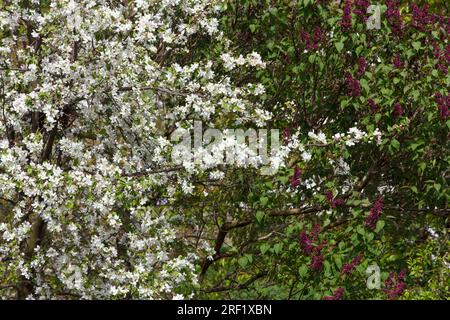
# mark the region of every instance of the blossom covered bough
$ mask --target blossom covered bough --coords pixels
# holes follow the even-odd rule
[[[367,88],[373,72],[400,72],[406,62],[397,54],[393,56],[393,67],[377,67],[380,57],[355,58],[355,71],[347,67],[340,80],[314,76],[315,82],[324,81],[322,96],[309,90],[309,73],[329,71],[316,62],[337,56],[348,62],[352,53],[340,54],[340,33],[351,33],[355,17],[363,18],[366,1],[345,1],[339,18],[326,33],[319,25],[309,32],[302,28],[295,45],[304,46],[299,59],[314,64],[313,72],[302,67],[308,83],[298,91],[302,99],[272,93],[280,60],[251,47],[241,48],[222,20],[229,2],[220,0],[186,0],[110,1],[104,0],[0,1],[0,297],[28,299],[182,299],[242,288],[269,275],[281,285],[290,276],[286,266],[296,266],[292,287],[298,285],[297,276],[326,277],[335,268],[335,278],[309,297],[339,299],[352,293],[341,284],[366,265],[377,245],[362,254],[360,242],[369,243],[383,227],[386,211],[429,210],[428,202],[394,206],[404,187],[398,187],[395,174],[384,168],[405,140],[401,137],[421,114],[411,110],[410,98],[400,96],[385,101]],[[234,138],[215,142],[215,153],[203,144],[189,155],[178,151],[180,136],[195,134],[195,123],[219,130],[284,128],[282,145],[265,162],[244,142]],[[448,95],[438,93],[431,97],[439,107],[426,105],[444,122],[448,116]],[[395,3],[388,1],[387,17],[392,29],[404,31]],[[386,289],[391,298],[400,296],[405,287],[403,272],[392,290],[393,277],[389,276]],[[446,68],[443,50],[436,46],[439,71]],[[356,252],[350,254],[343,239],[350,234]],[[223,163],[224,150],[232,150],[235,162]],[[332,235],[328,231],[350,223],[355,224]],[[436,207],[435,216],[442,217],[449,210]],[[367,104],[367,117],[361,109],[360,105]],[[329,14],[338,15],[333,4]],[[383,88],[385,96],[395,91]],[[337,262],[330,267],[331,255]],[[263,224],[272,218],[270,228]],[[263,79],[267,72],[273,79]]]
[[[261,113],[254,97],[258,95],[259,86],[248,84],[241,87],[233,84],[225,74],[215,72],[220,69],[265,67],[258,54],[252,52],[246,57],[234,57],[218,27],[217,17],[218,2],[209,0],[117,1],[3,1],[0,20],[1,125],[0,132],[0,191],[2,202],[0,226],[1,279],[10,286],[2,291],[2,297],[36,298],[98,298],[121,297],[150,298],[178,298],[191,292],[189,288],[196,283],[194,263],[197,255],[176,248],[183,245],[169,219],[164,199],[169,201],[180,188],[189,190],[189,171],[174,168],[171,161],[169,133],[179,127],[188,129],[193,118],[212,124],[227,115],[240,122],[259,122]],[[210,42],[223,45],[224,53],[215,61],[192,58],[191,53],[197,41]]]

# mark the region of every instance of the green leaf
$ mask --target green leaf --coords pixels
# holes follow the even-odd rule
[[[420,170],[421,170],[423,173],[426,167],[427,166],[425,162],[421,162],[419,165]]]
[[[398,140],[394,139],[392,139],[391,144],[392,147],[398,150],[399,150],[400,146],[400,142]]]
[[[341,269],[342,265],[342,261],[340,257],[338,256],[336,256],[334,260],[336,265],[338,268],[339,269]]]
[[[365,230],[363,226],[359,225],[356,230],[357,232],[358,233],[362,235],[366,234],[365,233]]]
[[[375,116],[375,122],[378,123],[381,119],[382,115],[380,113],[376,113]]]
[[[283,244],[282,243],[278,243],[274,245],[273,249],[275,254],[279,254],[281,251],[283,247]]]
[[[361,86],[363,87],[367,94],[368,93],[370,92],[370,88],[368,83],[367,80],[363,79],[361,79],[360,82]]]
[[[379,220],[376,225],[375,232],[378,233],[384,228],[385,224],[386,223],[382,220]]]
[[[324,261],[324,269],[325,275],[329,275],[331,266],[330,267],[330,263],[328,261]]]
[[[270,249],[270,247],[267,243],[263,243],[262,245],[261,243],[260,250],[263,255],[264,254]]]
[[[341,42],[337,42],[339,43],[335,43],[335,46],[338,52],[340,53],[342,50],[344,46],[345,45]]]
[[[255,217],[256,215],[256,219],[258,223],[261,223],[263,220],[265,216],[265,213],[262,211],[257,211]]]
[[[243,268],[245,268],[248,263],[248,260],[246,256],[244,256],[238,259],[238,264]]]
[[[260,198],[260,202],[261,206],[265,207],[266,206],[268,202],[268,198],[264,196],[261,196]]]
[[[288,176],[279,176],[278,179],[282,184],[286,184],[288,182],[289,178]]]
[[[299,273],[301,277],[305,277],[307,275],[308,271],[308,267],[306,265],[302,265],[301,267],[300,265],[299,272]]]

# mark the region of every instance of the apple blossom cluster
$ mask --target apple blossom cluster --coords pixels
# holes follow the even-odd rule
[[[102,0],[62,0],[49,2],[31,1],[7,1],[0,12],[0,103],[2,110],[0,137],[0,264],[2,282],[9,285],[0,291],[3,298],[133,298],[160,299],[189,297],[197,282],[195,266],[201,255],[211,256],[211,248],[205,243],[195,253],[184,238],[178,236],[174,223],[177,212],[170,207],[179,192],[192,194],[195,168],[209,169],[212,179],[221,179],[225,175],[212,160],[203,166],[188,161],[177,167],[170,155],[174,144],[169,135],[176,130],[193,130],[193,120],[202,121],[210,127],[261,126],[271,117],[258,101],[265,89],[261,84],[246,83],[239,86],[233,83],[230,72],[249,72],[266,66],[257,52],[250,52],[245,56],[235,56],[219,28],[218,17],[221,2],[214,0],[178,0],[113,2]],[[193,58],[191,44],[199,39],[224,46],[222,52],[208,59]],[[274,167],[279,165],[295,144],[281,149],[270,160]],[[236,166],[250,165],[237,161]],[[225,141],[238,146],[236,141]]]
[[[301,208],[307,208],[309,199],[305,196],[305,192],[317,195],[325,195],[325,199],[329,205],[329,208],[316,213],[320,216],[324,214],[328,215],[332,214],[333,210],[345,204],[345,199],[340,196],[349,192],[355,188],[361,181],[351,173],[351,167],[352,164],[351,159],[344,159],[344,155],[348,148],[353,148],[360,144],[373,144],[380,145],[382,142],[382,133],[379,128],[368,130],[367,132],[360,129],[356,126],[349,128],[346,132],[330,133],[326,134],[321,131],[311,131],[302,137],[299,130],[291,134],[292,127],[289,131],[289,136],[285,133],[285,139],[289,142],[296,141],[296,147],[291,150],[291,154],[297,154],[298,164],[293,168],[293,172],[289,179],[287,190],[293,200],[299,196],[304,204]],[[316,154],[319,154],[325,150],[334,150],[328,159],[328,162],[331,167],[334,178],[340,181],[337,187],[337,194],[333,195],[327,186],[330,177],[322,173],[325,167],[312,160]]]

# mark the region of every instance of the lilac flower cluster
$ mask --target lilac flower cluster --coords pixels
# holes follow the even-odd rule
[[[341,21],[340,20],[340,24],[344,31],[347,31],[352,25],[352,15],[351,17],[352,9],[352,4],[351,0],[346,0],[344,4],[343,15],[343,17]]]
[[[334,210],[337,207],[345,204],[345,200],[341,198],[334,198],[333,194],[331,190],[329,190],[326,195],[327,201],[331,206]]]
[[[443,58],[445,58],[445,59],[448,65],[449,63],[450,65],[450,44],[447,44],[445,48],[445,50],[443,54]],[[450,25],[450,20],[449,23]]]
[[[371,109],[371,113],[374,114],[378,112],[380,110],[380,106],[376,103],[375,102],[373,99],[368,99],[368,104]]]
[[[299,237],[300,246],[305,254],[309,256],[314,251],[314,247],[313,242],[318,239],[317,238],[320,231],[320,227],[317,223],[311,231],[310,235],[308,236],[307,232],[303,230],[300,234]]]
[[[350,274],[361,262],[363,257],[361,254],[358,254],[350,263],[346,263],[342,266],[341,273],[341,274],[346,275]]]
[[[317,44],[325,42],[326,38],[326,37],[322,30],[319,26],[315,26],[314,31],[314,42]]]
[[[284,127],[283,134],[283,140],[286,144],[287,143],[291,135],[291,127],[289,126],[285,128]]]
[[[421,8],[415,4],[413,2],[411,5],[412,14],[413,18],[411,22],[414,27],[421,31],[424,31],[428,23],[434,21],[433,16],[430,15],[428,11],[429,6],[425,5]]]
[[[296,167],[294,173],[294,174],[290,179],[290,183],[292,187],[296,187],[300,184],[301,180],[301,178],[300,180],[302,172],[301,169],[298,167]]]
[[[443,15],[433,14],[428,11],[429,7],[428,5],[424,6],[426,7],[420,8],[417,7],[417,19],[414,16],[414,9],[412,9],[413,13],[413,19],[412,24],[414,25],[415,20],[419,20],[420,22],[421,16],[426,19],[426,23],[430,25],[435,25],[437,22],[438,26],[437,27],[443,30],[445,30],[445,33],[440,34],[443,40],[450,31],[450,18]]]
[[[438,44],[434,42],[433,46],[433,50],[434,56],[437,61],[436,66],[436,68],[442,72],[446,75],[448,72],[448,66],[450,63],[450,46],[448,43],[446,46],[444,50],[441,50]]]
[[[399,6],[399,2],[394,0],[387,0],[386,3],[387,7],[387,11],[385,13],[388,21],[390,25],[391,29],[394,34],[401,35],[403,28],[402,18],[400,14]]]
[[[402,116],[404,112],[404,111],[400,103],[396,103],[395,105],[394,103],[393,110],[394,117],[396,117],[397,118]]]
[[[348,95],[354,97],[359,97],[361,94],[361,87],[359,81],[351,76],[350,74],[347,74],[346,78],[346,82],[348,91]]]
[[[406,277],[406,271],[404,270],[397,275],[397,278],[394,273],[395,272],[391,272],[385,282],[385,284],[386,288],[383,290],[387,295],[389,299],[394,299],[402,295],[406,287],[406,283],[404,281]]]
[[[321,270],[323,266],[324,257],[321,251],[328,241],[324,240],[318,246],[314,245],[314,243],[317,239],[320,232],[320,224],[315,224],[311,231],[309,235],[304,230],[300,232],[299,239],[300,247],[301,247],[305,255],[312,257],[311,264],[310,266],[312,270],[317,271]]]
[[[401,59],[400,54],[396,54],[393,59],[393,66],[398,69],[399,69],[403,68],[404,64],[402,60]]]
[[[440,93],[439,92],[435,94],[435,100],[438,106],[440,118],[444,120],[450,116],[450,112],[449,108],[450,104],[450,95],[444,96]]]
[[[301,30],[300,33],[300,38],[305,45],[306,49],[309,50],[317,50],[319,46],[319,44],[325,41],[325,37],[323,32],[321,28],[317,25],[314,29],[313,37],[307,32],[305,30]]]
[[[303,43],[305,43],[306,48],[310,50],[311,48],[312,50],[312,44],[311,35],[309,33],[302,29],[301,31],[300,29],[300,38]]]
[[[308,255],[312,252],[313,244],[312,246],[312,241],[309,237],[306,231],[303,230],[299,235],[299,240],[300,246],[305,254]]]
[[[323,297],[323,300],[341,300],[343,298],[344,290],[345,292],[344,288],[340,287],[334,291],[332,296],[327,296]]]
[[[367,8],[369,7],[370,3],[369,1],[363,0],[355,0],[354,5],[355,7],[353,11],[362,21],[366,22],[368,18],[367,15]]]
[[[322,253],[320,252],[318,253],[312,257],[311,268],[316,271],[317,271],[321,270],[323,265],[324,259],[324,257]]]
[[[365,224],[368,228],[373,229],[375,228],[380,216],[384,206],[384,201],[383,197],[379,196],[376,200],[370,211],[370,213],[367,217],[365,221]]]
[[[359,60],[359,64],[358,75],[361,76],[365,73],[366,69],[366,59],[364,57],[360,57]]]

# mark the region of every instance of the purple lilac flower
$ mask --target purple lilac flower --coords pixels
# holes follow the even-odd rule
[[[319,234],[321,229],[320,224],[316,223],[313,227],[310,234],[312,239],[315,241],[317,240]]]
[[[445,96],[441,95],[443,94],[437,93],[435,95],[435,100],[437,103],[440,117],[444,120],[450,116],[450,109],[449,111],[450,103],[450,95]]]
[[[343,17],[341,21],[340,20],[340,24],[344,31],[347,31],[352,25],[352,18],[351,14],[352,10],[351,5],[351,0],[346,0],[344,4],[343,15]]]
[[[332,296],[327,296],[323,297],[323,300],[341,300],[343,298],[344,290],[345,292],[344,288],[340,287],[334,291]]]
[[[306,30],[301,30],[300,33],[300,38],[303,43],[304,43],[307,50],[317,50],[319,46],[319,44],[323,42],[325,39],[325,37],[323,33],[321,28],[319,26],[315,26],[313,36],[309,35],[311,34],[305,31]]]
[[[330,203],[332,206],[334,196],[333,195],[332,191],[330,190],[328,190],[326,194],[326,196],[328,203]]]
[[[398,54],[394,56],[393,60],[393,64],[395,68],[399,69],[403,68],[404,64],[400,57],[400,54]]]
[[[311,39],[311,37],[309,33],[302,29],[300,32],[300,37],[301,41],[305,44],[306,49],[310,50],[313,49],[313,43]]]
[[[314,247],[313,251],[316,252],[320,252],[323,248],[328,242],[325,238],[318,246]]]
[[[380,108],[380,106],[379,105],[375,103],[373,99],[368,99],[368,103],[371,109],[372,114],[373,114],[377,113]]]
[[[286,127],[283,131],[283,138],[285,143],[289,140],[291,133],[291,129],[290,127]]]
[[[392,272],[391,271],[389,275],[385,282],[385,287],[387,287],[383,290],[387,295],[389,299],[394,299],[402,295],[406,287],[406,283],[404,281],[406,277],[406,272],[407,271],[403,270],[396,277],[394,273]]]
[[[351,76],[350,74],[347,74],[346,81],[348,91],[348,95],[353,97],[357,97],[361,95],[361,87],[359,81]]]
[[[312,257],[311,265],[311,269],[317,271],[321,270],[323,266],[324,258],[323,254],[320,252],[317,253],[317,254]]]
[[[433,44],[433,50],[434,56],[437,61],[436,64],[436,68],[445,74],[449,73],[448,72],[448,65],[450,62],[450,47],[448,44],[445,48],[445,50],[441,50],[439,46],[435,41]]]
[[[345,263],[342,268],[340,272],[344,275],[350,274],[360,263],[362,259],[362,255],[358,255],[349,263]]]
[[[440,59],[441,55],[441,50],[437,42],[434,41],[433,44],[433,54],[435,59]]]
[[[299,235],[299,242],[304,254],[311,257],[311,263],[310,268],[315,271],[318,271],[322,269],[324,260],[324,257],[321,251],[326,244],[328,244],[326,240],[322,241],[319,245],[314,246],[313,242],[316,241],[320,232],[320,224],[315,224],[311,230],[309,236],[305,230],[301,231]]]
[[[314,29],[314,43],[317,45],[324,42],[325,40],[325,36],[322,30],[319,26],[316,26]]]
[[[450,44],[447,44],[445,48],[444,56],[445,60],[446,58],[447,64],[450,64]],[[450,24],[450,21],[449,22]]]
[[[399,9],[399,2],[394,0],[387,0],[386,2],[387,8],[386,15],[392,31],[394,34],[401,35],[403,28],[402,20]]]
[[[341,206],[345,204],[345,200],[344,200],[340,198],[334,198],[333,194],[331,190],[328,190],[326,194],[327,201],[331,206],[333,209],[339,206]]]
[[[369,1],[363,0],[355,0],[354,3],[355,8],[353,11],[362,21],[366,22],[367,18],[368,20],[367,13],[367,8],[368,8],[370,4]]]
[[[360,57],[359,60],[359,67],[358,72],[359,76],[363,75],[365,73],[366,69],[366,59],[364,57]]]
[[[370,211],[370,213],[367,217],[365,221],[365,225],[369,228],[374,230],[381,214],[384,205],[384,201],[383,197],[379,196],[376,200]]]
[[[396,103],[393,107],[393,111],[394,117],[399,117],[403,115],[403,111],[404,112],[402,107],[400,103]]]
[[[313,249],[312,240],[310,239],[305,231],[302,231],[299,236],[300,247],[304,250],[303,251],[306,255],[310,255],[312,253]]]
[[[290,182],[291,186],[295,188],[296,187],[300,184],[301,180],[300,178],[302,173],[301,169],[298,167],[296,167],[294,173],[295,174],[291,177]]]
[[[427,5],[426,5],[421,8],[415,4],[411,4],[412,16],[413,16],[412,23],[414,27],[421,31],[424,31],[426,26],[431,20],[430,14],[429,14],[428,10],[429,6]]]
[[[306,255],[310,255],[312,253],[316,251],[320,251],[321,247],[320,246],[316,247],[313,246],[313,242],[316,241],[320,232],[320,226],[319,224],[315,224],[311,230],[310,234],[308,235],[306,231],[304,230],[303,229],[299,235],[300,248],[301,247]]]

